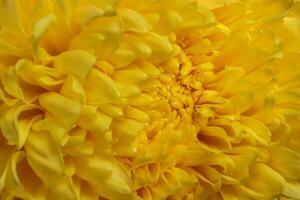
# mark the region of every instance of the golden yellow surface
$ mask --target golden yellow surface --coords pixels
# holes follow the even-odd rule
[[[0,0],[0,200],[228,200],[300,200],[300,0],[291,0]]]

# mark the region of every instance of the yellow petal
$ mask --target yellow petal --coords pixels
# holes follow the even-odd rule
[[[109,130],[110,125],[112,121],[112,118],[101,112],[97,111],[97,107],[92,106],[84,105],[82,109],[81,115],[79,120],[78,123],[79,126],[88,130],[98,135],[96,136],[99,137],[100,137],[102,142],[106,143],[110,143],[111,141],[106,138],[105,132]]]
[[[240,113],[246,112],[252,105],[254,100],[254,92],[252,91],[246,91],[248,92],[243,92],[230,98],[231,102],[238,107]]]
[[[180,11],[181,17],[182,15],[183,21],[182,26],[186,27],[206,25],[211,24],[215,22],[215,18],[212,12],[206,7],[197,2],[192,1],[192,2],[187,3]]]
[[[196,149],[188,149],[185,155],[181,161],[179,162],[181,163],[185,166],[197,166],[206,163],[206,159],[203,159],[206,157],[210,155],[211,154],[206,151],[208,150],[203,149],[203,147]]]
[[[253,12],[251,17],[252,17],[255,19],[259,18],[259,20],[270,22],[269,21],[277,20],[283,17],[284,17],[285,13],[292,7],[293,3],[293,1],[289,0],[286,1],[276,0],[269,2],[265,0],[261,1],[260,1],[255,4],[254,5]]]
[[[144,16],[134,10],[133,10],[126,8],[122,8],[118,10],[122,21],[124,24],[125,31],[130,32],[128,31],[137,32],[146,32],[149,30],[149,26],[147,22],[144,18]]]
[[[269,149],[270,153],[270,166],[277,171],[283,176],[289,180],[293,180],[295,181],[299,179],[300,177],[300,172],[299,174],[300,168],[300,154],[292,150],[285,147],[273,146],[275,147],[273,147]]]
[[[150,119],[148,115],[144,112],[133,107],[129,106],[127,106],[126,108],[125,106],[124,113],[125,117],[129,118],[142,122],[150,122]]]
[[[225,6],[225,5],[230,3],[234,1],[231,0],[213,0],[209,1],[201,1],[201,3],[210,9],[213,9]]]
[[[223,186],[221,192],[220,191],[223,200],[239,200],[239,199],[233,188],[232,188],[228,186]]]
[[[18,106],[14,107],[9,110],[2,116],[1,121],[1,130],[3,134],[3,136],[7,139],[9,144],[13,145],[17,145],[18,149],[22,148],[26,140],[32,125],[37,119],[41,117],[42,116],[38,115],[40,111],[38,107],[33,105],[25,105],[21,106]]]
[[[99,195],[97,193],[96,195],[95,189],[94,191],[92,187],[91,189],[91,186],[87,183],[82,181],[80,184],[80,195],[79,199],[84,200],[93,200],[97,199]]]
[[[69,45],[70,47],[70,49],[81,49],[92,54],[94,54],[99,46],[104,47],[108,42],[108,38],[106,38],[103,34],[97,33],[82,33],[72,38],[72,39]],[[104,55],[106,55],[106,56],[114,51],[117,47],[115,45],[113,49],[110,45],[108,49],[105,49],[105,51]]]
[[[100,182],[103,180],[107,179],[111,174],[112,163],[108,162],[110,161],[93,155],[91,156],[79,157],[74,159],[74,161],[76,168],[76,174],[81,178],[93,184]]]
[[[180,27],[180,26],[183,21],[182,17],[180,14],[180,13],[170,9],[167,9],[160,12],[160,19],[159,23],[161,23],[161,25],[157,27],[160,33],[161,31],[164,33],[169,33],[173,31],[176,31],[177,28]]]
[[[114,118],[118,118],[123,116],[123,109],[119,107],[109,104],[105,105],[98,107],[105,113],[110,116]]]
[[[117,85],[119,89],[121,96],[124,97],[136,96],[140,94],[141,92],[139,87],[135,85],[119,84],[118,82]]]
[[[150,163],[152,164],[147,164],[143,166],[138,167],[134,169],[133,170],[133,187],[138,189],[145,185],[150,184],[156,183],[158,181],[159,177],[160,169],[160,165],[157,163]]]
[[[114,73],[114,66],[110,63],[107,61],[100,60],[96,62],[95,66],[99,69],[106,74],[110,76]]]
[[[99,58],[104,59],[108,56],[112,54],[119,46],[122,40],[123,32],[123,26],[121,20],[118,16],[113,16],[111,17],[102,17],[92,21],[85,29],[84,33],[81,34],[73,38],[70,45],[71,48],[87,49],[99,57]]]
[[[87,139],[87,131],[84,129],[77,127],[70,132],[70,137],[68,141],[64,147],[63,148],[63,153],[76,156],[88,156],[93,154],[94,152],[94,143],[93,143]]]
[[[0,39],[0,54],[6,54],[13,55],[21,57],[28,57],[25,52],[6,41],[2,39]]]
[[[173,48],[170,42],[163,37],[157,34],[153,33],[149,33],[145,35],[142,38],[146,44],[151,50],[151,55],[150,60],[154,62],[155,63],[159,63],[167,59],[173,52]]]
[[[0,8],[0,23],[3,27],[5,29],[19,36],[25,37],[26,34],[22,23],[22,7],[20,2],[19,1],[11,0],[13,1],[1,2],[2,4]]]
[[[84,90],[82,86],[78,80],[72,75],[68,75],[62,86],[59,93],[68,98],[79,102],[84,103],[86,102],[86,95]]]
[[[129,47],[126,43],[122,43],[116,50],[116,51],[111,54],[107,59],[113,64],[114,64],[116,68],[121,68],[126,66],[130,64],[136,57],[136,56],[132,50]]]
[[[39,178],[59,197],[67,199],[72,199],[76,197],[76,195],[72,184],[70,178],[66,176],[65,171],[64,162],[58,145],[54,141],[51,137],[49,133],[45,132],[31,132],[25,145],[25,149],[28,162],[30,166],[34,171]]]
[[[88,103],[93,104],[99,105],[109,103],[115,100],[120,97],[120,93],[114,81],[108,76],[98,70],[94,69],[92,69],[89,74],[86,81],[84,86],[87,94],[87,99]]]
[[[135,54],[138,57],[142,58],[146,58],[150,57],[151,53],[151,50],[142,39],[137,36],[129,34],[126,34],[125,37],[125,39],[127,43],[130,48]]]
[[[118,70],[114,75],[113,78],[118,82],[126,84],[134,84],[132,85],[138,84],[144,81],[148,78],[147,74],[142,71],[138,69],[126,69],[122,70]]]
[[[5,187],[6,178],[7,174],[7,170],[9,163],[11,157],[14,152],[14,148],[13,148],[10,146],[1,145],[0,150],[0,192],[2,195],[3,190]]]
[[[15,67],[17,75],[23,79],[24,81],[28,83],[36,86],[40,86],[48,90],[56,90],[60,87],[64,80],[65,74],[64,70],[59,69],[55,69],[44,66],[38,65],[36,65],[31,62],[27,60],[19,60]]]
[[[50,132],[51,136],[56,143],[61,145],[64,146],[69,139],[69,135],[68,134],[69,130],[73,127],[73,124],[71,124],[63,120],[58,118],[54,115],[46,112],[45,119],[37,123],[39,123],[43,121],[45,121],[45,125],[49,128],[46,128],[42,129],[42,130]]]
[[[47,30],[56,20],[56,17],[53,15],[51,14],[47,16],[42,18],[35,23],[33,29],[33,47],[36,48],[38,48],[37,47],[39,40],[41,37]]]
[[[40,94],[39,101],[40,105],[48,112],[57,118],[68,123],[71,127],[76,123],[79,118],[81,107],[81,106],[78,102],[74,101],[71,100],[57,93],[52,92],[48,92],[41,95]]]
[[[133,138],[137,136],[143,128],[144,126],[145,125],[141,123],[134,120],[123,118],[124,119],[116,120],[114,121],[112,125],[112,130],[113,130],[115,135],[121,138]]]
[[[138,152],[137,156],[134,159],[134,163],[137,165],[141,165],[146,163],[150,163],[157,162],[165,158],[167,149],[167,144],[166,144],[161,141],[153,141],[155,142],[151,142],[149,145],[145,146],[139,151]]]
[[[282,192],[284,188],[286,185],[286,183],[283,177],[274,170],[266,165],[262,163],[255,163],[250,169],[250,175],[249,179],[245,182],[245,186],[241,186],[242,191],[250,197],[253,198],[262,199],[266,199],[274,197]]]
[[[94,56],[84,51],[80,50],[71,50],[62,53],[54,58],[54,64],[53,62],[54,67],[56,67],[64,69],[68,72],[72,74],[81,82],[83,82],[86,78],[90,70],[94,64],[96,59]]]
[[[216,149],[215,148],[222,151],[227,151],[231,149],[231,145],[229,141],[225,131],[222,128],[210,126],[204,128],[201,131],[198,135],[198,140],[206,146],[208,146],[210,150],[211,148],[214,149]]]
[[[124,171],[118,164],[114,159],[96,156],[91,157],[86,157],[76,160],[76,172],[79,177],[86,180],[90,183],[95,186],[96,192],[105,197],[113,200],[124,199],[124,200],[131,199],[131,190],[129,186],[129,179]],[[84,160],[84,162],[81,161]]]
[[[33,198],[34,199],[41,199],[41,193],[43,189],[43,186],[41,180],[37,177],[29,166],[25,159],[25,155],[24,152],[17,152],[12,156],[10,164],[8,170],[6,186],[8,190],[12,194],[17,197],[27,199]]]
[[[24,94],[21,87],[18,84],[18,79],[16,75],[16,72],[14,68],[9,68],[6,72],[2,78],[2,80],[4,87],[5,91],[11,95],[15,97],[17,97],[21,99],[24,99]]]
[[[129,100],[129,104],[133,106],[149,106],[152,102],[153,104],[154,100],[153,97],[147,94],[143,93],[142,94],[135,96],[131,97]]]
[[[71,19],[72,28],[75,33],[76,33],[81,30],[80,29],[91,21],[99,17],[104,15],[104,10],[103,10],[98,7],[91,5],[87,5],[82,7],[81,7],[73,11]]]
[[[149,78],[154,78],[156,77],[161,73],[159,68],[153,64],[149,63],[151,62],[146,62],[140,61],[136,63],[136,64],[141,70],[147,74]]]
[[[286,196],[293,199],[297,199],[299,197],[300,193],[300,184],[297,182],[293,182],[291,183],[287,183],[287,185],[284,190],[283,193]]]
[[[254,119],[248,117],[245,117],[241,118],[241,120],[244,125],[244,129],[248,134],[252,136],[260,143],[264,145],[266,145],[270,143],[271,133],[268,127],[264,124]]]
[[[135,157],[137,153],[139,145],[138,143],[138,139],[136,137],[135,139],[131,138],[120,138],[117,142],[113,144],[113,152],[117,154],[116,155],[120,156],[131,157]]]

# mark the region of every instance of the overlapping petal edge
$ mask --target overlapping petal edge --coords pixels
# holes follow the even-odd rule
[[[241,199],[245,200],[256,199],[300,199],[300,193],[300,40],[300,2],[295,0],[97,0],[1,0],[0,5],[0,113],[1,117],[0,152],[0,200],[20,199],[33,200],[96,200],[100,199],[123,200],[129,199],[162,200]]]

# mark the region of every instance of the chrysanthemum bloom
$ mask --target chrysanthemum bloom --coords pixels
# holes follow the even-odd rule
[[[300,199],[300,0],[83,0],[0,0],[0,7],[0,173],[0,200],[97,200],[101,199],[118,200],[247,200]]]

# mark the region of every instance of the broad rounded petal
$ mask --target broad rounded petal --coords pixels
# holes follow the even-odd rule
[[[193,2],[188,3],[183,7],[181,11],[181,15],[183,19],[182,26],[185,27],[190,27],[202,25],[202,26],[214,23],[215,21],[215,17],[211,11],[204,6],[197,2],[191,1]],[[197,10],[199,11],[195,11],[195,8],[199,9]]]
[[[277,171],[287,179],[297,181],[300,177],[300,172],[299,174],[300,168],[300,155],[299,153],[285,147],[273,146],[275,147],[273,147],[269,149],[270,155],[270,166]]]
[[[127,106],[124,110],[124,115],[125,117],[133,119],[138,121],[145,122],[150,122],[149,116],[144,112],[133,107],[129,106]]]
[[[76,156],[88,156],[93,154],[94,152],[94,145],[87,137],[87,131],[84,129],[78,127],[78,128],[73,129],[70,133],[70,135],[69,139],[65,145],[62,149],[62,152],[69,155]],[[69,159],[72,160],[72,159],[73,158]]]
[[[74,199],[76,196],[70,177],[66,176],[63,158],[58,145],[54,141],[51,137],[49,133],[45,132],[31,132],[25,145],[25,150],[28,162],[30,166],[41,180],[57,195],[62,198],[70,199]]]
[[[147,58],[150,57],[152,51],[146,44],[143,40],[136,36],[132,34],[126,34],[125,37],[127,43],[131,50],[135,53],[137,57],[143,58]]]
[[[92,55],[81,50],[71,50],[62,53],[54,58],[54,64],[53,62],[54,67],[56,67],[61,68],[74,75],[80,82],[84,82],[90,70],[91,69],[95,62],[95,57]]]
[[[290,182],[292,183],[287,183],[287,185],[284,190],[283,193],[285,195],[290,198],[295,198],[295,199],[299,197],[300,193],[300,183],[298,182]]]
[[[101,138],[100,141],[106,143],[111,143],[110,138],[106,138],[106,131],[108,131],[112,121],[111,117],[103,113],[104,112],[97,111],[97,107],[84,105],[82,109],[82,110],[78,124],[79,126],[88,130],[98,135],[96,136]]]
[[[153,78],[158,77],[160,73],[161,73],[159,68],[153,64],[152,63],[140,61],[141,62],[137,62],[136,66],[137,65],[141,70],[147,74],[149,78]]]
[[[139,133],[144,127],[144,124],[131,119],[123,118],[124,119],[115,120],[112,125],[112,130],[113,130],[115,135],[120,138],[125,138],[127,139],[136,137]]]
[[[4,136],[8,141],[8,143],[12,145],[16,145],[18,149],[22,148],[26,140],[31,128],[32,124],[35,121],[41,117],[41,116],[37,115],[41,112],[40,111],[38,107],[34,105],[25,105],[21,106],[17,106],[12,108],[5,113],[4,114],[1,119],[1,130]]]
[[[79,102],[84,103],[86,102],[86,94],[83,87],[77,79],[72,75],[68,75],[63,84],[60,90],[60,94],[68,98]]]
[[[123,70],[119,70],[113,75],[115,81],[125,84],[138,84],[142,82],[143,81],[147,80],[148,77],[147,74],[142,71],[138,69],[125,69]]]
[[[64,70],[59,69],[55,69],[40,65],[36,65],[31,62],[28,60],[20,60],[16,65],[16,71],[17,75],[23,79],[26,82],[33,85],[42,87],[49,90],[55,90],[59,88],[63,82],[65,77],[65,73]]]
[[[100,109],[101,110],[108,115],[114,118],[118,118],[123,117],[123,109],[117,106],[110,104],[106,104],[108,105],[104,105],[99,107]]]
[[[109,103],[115,100],[120,97],[120,93],[117,87],[115,82],[108,76],[98,70],[94,69],[92,69],[88,75],[87,79],[85,82],[85,88],[87,95],[87,102],[91,104],[99,105]]]
[[[42,107],[48,112],[57,118],[67,123],[71,126],[75,124],[79,118],[80,114],[81,106],[78,102],[74,101],[71,100],[57,93],[53,92],[43,93],[39,98],[39,102]]]
[[[149,30],[149,26],[147,22],[143,16],[137,12],[133,10],[124,8],[122,9],[120,9],[119,12],[122,22],[124,23],[125,31],[140,32],[146,32]]]
[[[234,190],[234,189],[229,186],[226,186],[222,187],[221,193],[220,191],[223,200],[239,200],[239,198],[235,191]]]
[[[95,191],[101,195],[112,200],[116,200],[120,198],[127,199],[131,199],[131,190],[129,186],[129,181],[128,177],[122,168],[118,164],[116,161],[110,158],[100,157],[92,156],[94,157],[88,157],[79,159],[76,162],[77,175],[90,183],[95,186]],[[84,158],[85,162],[81,162]]]
[[[262,123],[254,119],[246,117],[244,117],[243,119],[242,117],[242,122],[244,125],[244,130],[252,137],[260,143],[264,145],[266,145],[270,143],[271,134],[269,129]]]
[[[225,131],[222,129],[218,127],[214,127],[213,126],[209,127],[205,127],[199,134],[198,132],[198,139],[200,143],[203,143],[203,145],[208,146],[208,149],[213,149],[215,148],[222,151],[228,151],[231,149],[231,145]]]
[[[126,43],[122,43],[116,50],[114,53],[109,56],[108,55],[108,60],[115,65],[116,68],[121,68],[126,66],[130,64],[136,57],[136,56],[132,50],[129,47]]]
[[[151,55],[150,60],[154,62],[154,63],[158,63],[163,61],[167,59],[173,52],[173,47],[171,46],[170,42],[163,37],[157,34],[153,33],[149,33],[142,36],[142,38],[146,44],[151,50]]]
[[[76,159],[74,159],[76,167],[76,174],[80,177],[94,184],[103,180],[107,179],[111,174],[112,163],[110,162],[106,159],[94,156],[89,156],[91,157],[79,157]]]
[[[282,192],[284,188],[286,185],[285,179],[278,173],[274,170],[266,165],[262,163],[255,163],[250,169],[250,175],[248,180],[246,181],[244,186],[241,186],[242,191],[246,193],[249,197],[261,199],[265,198],[265,199],[274,197]]]
[[[147,106],[154,102],[154,101],[153,97],[144,93],[141,94],[136,96],[131,96],[133,97],[129,98],[129,105],[136,106]]]
[[[138,86],[134,85],[121,84],[117,83],[118,89],[119,87],[120,95],[123,97],[137,96],[138,95],[141,93],[141,89]]]

